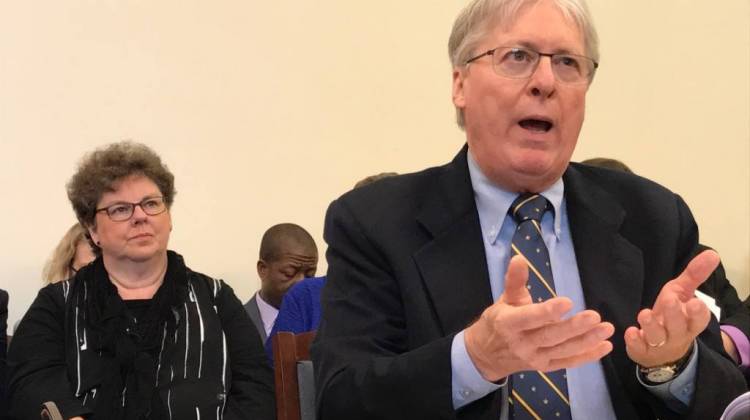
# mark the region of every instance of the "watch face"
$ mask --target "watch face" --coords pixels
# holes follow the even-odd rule
[[[670,367],[662,367],[649,372],[645,375],[647,380],[651,382],[657,383],[661,383],[666,382],[672,379],[675,375],[675,370]]]

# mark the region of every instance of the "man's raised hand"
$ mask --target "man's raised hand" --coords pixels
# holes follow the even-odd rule
[[[497,381],[516,372],[528,370],[551,371],[575,366],[600,359],[612,350],[612,344],[607,340],[614,332],[614,326],[608,322],[602,322],[599,313],[588,309],[566,319],[562,318],[572,307],[572,302],[567,297],[555,297],[540,303],[533,303],[526,285],[528,278],[528,268],[526,260],[520,256],[513,256],[506,271],[504,292],[497,301],[483,312],[479,319],[465,330],[464,337],[467,352],[480,373],[488,381]]]

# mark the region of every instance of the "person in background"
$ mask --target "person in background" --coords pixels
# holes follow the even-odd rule
[[[313,238],[305,229],[298,225],[291,223],[282,223],[270,227],[262,237],[257,265],[257,272],[261,282],[261,287],[244,306],[264,344],[272,330],[282,302],[282,298],[293,285],[305,277],[313,277],[317,269],[318,257],[317,247]]]
[[[100,148],[85,156],[67,186],[68,197],[79,221],[89,234],[99,256],[94,262],[81,268],[71,279],[49,285],[41,290],[20,324],[9,352],[11,415],[21,419],[39,418],[41,403],[54,402],[65,419],[109,420],[176,419],[273,419],[275,414],[272,372],[267,363],[261,341],[232,288],[224,282],[192,270],[178,253],[167,249],[173,226],[171,214],[175,194],[174,177],[155,152],[145,145],[129,142],[119,142]]]
[[[633,175],[570,162],[584,121],[587,93],[599,65],[598,39],[584,0],[472,0],[456,18],[448,43],[452,70],[452,99],[467,142],[450,163],[411,174],[401,175],[347,193],[330,203],[325,220],[327,280],[321,296],[322,320],[311,348],[319,419],[397,419],[691,419],[718,418],[728,403],[747,389],[744,378],[723,350],[718,326],[706,305],[692,293],[715,270],[720,258],[711,249],[698,254],[698,229],[687,205],[678,195],[655,183]],[[645,58],[638,67],[646,71],[655,64]]]
[[[7,326],[8,312],[9,294],[4,290],[0,288],[0,420],[5,420],[7,413],[7,396],[8,392],[7,387],[7,366],[6,353],[8,344],[7,339]]]
[[[43,279],[48,284],[54,283],[68,279],[76,274],[80,268],[88,264],[94,260],[96,256],[87,236],[85,229],[78,222],[71,226],[55,248],[50,258],[46,263],[43,269]]]
[[[270,365],[274,367],[273,354],[273,337],[280,332],[290,332],[296,334],[317,330],[320,322],[321,314],[320,295],[326,282],[326,276],[305,278],[294,285],[284,297],[275,323],[265,343],[265,349]]]
[[[698,287],[698,291],[704,293],[720,310],[721,337],[725,350],[732,358],[746,377],[750,385],[750,324],[750,308],[746,302],[750,302],[750,296],[744,304],[739,298],[736,291],[726,277],[724,266],[720,263],[716,269],[707,280]],[[598,157],[585,160],[581,162],[583,164],[630,173],[635,173],[624,163],[615,159]],[[699,245],[698,253],[711,248],[704,245]]]
[[[271,357],[272,341],[273,336],[280,332],[291,332],[297,334],[305,332],[317,330],[320,320],[321,313],[320,300],[320,294],[325,284],[326,280],[326,276],[306,278],[295,284],[284,297],[276,322],[266,342],[266,351]]]
[[[266,341],[266,352],[272,365],[273,361],[272,339],[275,334],[282,331],[297,334],[317,330],[320,320],[321,313],[320,302],[320,294],[326,280],[326,276],[305,278],[294,284],[284,296],[272,330]],[[368,185],[385,178],[398,175],[394,172],[385,172],[364,178],[355,184],[354,189]]]
[[[95,251],[85,230],[78,222],[71,226],[55,248],[52,254],[45,264],[42,271],[42,276],[43,280],[46,284],[50,284],[66,280],[72,277],[84,266],[93,261],[96,257]],[[21,320],[17,320],[13,327],[14,333],[17,328]]]

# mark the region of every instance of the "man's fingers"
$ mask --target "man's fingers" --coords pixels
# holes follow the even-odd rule
[[[553,346],[544,348],[540,350],[540,354],[545,358],[550,360],[561,359],[566,359],[584,353],[593,349],[605,340],[609,338],[614,334],[615,328],[611,323],[606,322],[597,324],[584,333],[573,337]]]
[[[663,324],[657,321],[652,310],[644,309],[639,313],[638,318],[641,328],[629,327],[625,332],[626,351],[630,359],[642,366],[648,367],[662,365],[668,362],[676,360],[685,355],[694,339],[706,326],[710,317],[710,312],[704,303],[697,298],[693,298],[684,305],[676,296],[672,296],[670,300],[665,300],[663,306]]]
[[[641,336],[639,329],[636,327],[632,326],[627,328],[624,335],[626,344],[626,349],[632,360],[634,354],[644,354],[647,350],[647,346],[645,342]]]
[[[600,360],[603,357],[612,351],[613,347],[612,343],[608,341],[603,341],[592,349],[583,353],[574,356],[550,361],[548,371],[552,371],[565,368],[572,368],[587,363]]]
[[[641,336],[646,342],[646,343],[652,347],[660,347],[667,339],[667,331],[656,319],[653,312],[649,309],[644,309],[639,313],[637,318],[641,328]]]
[[[667,337],[673,339],[685,335],[688,331],[688,321],[686,313],[683,310],[683,305],[677,298],[671,298],[665,302],[663,314],[663,323],[667,333]]]
[[[566,320],[547,324],[534,330],[528,331],[524,339],[532,345],[536,347],[551,347],[565,342],[575,337],[579,336],[588,332],[601,324],[601,318],[599,314],[592,310],[587,310],[579,313]]]
[[[572,302],[569,298],[563,297],[556,297],[537,304],[529,304],[524,306],[513,308],[513,313],[509,314],[507,319],[503,320],[504,322],[503,328],[512,328],[517,331],[532,330],[560,321],[563,315],[572,309]]]
[[[681,300],[686,301],[692,297],[695,291],[710,275],[717,267],[720,262],[720,257],[714,250],[705,250],[693,258],[682,273],[672,281],[680,286]]]
[[[685,304],[687,315],[687,329],[689,334],[693,336],[699,335],[708,325],[711,316],[710,311],[704,302],[697,298],[693,298]]]
[[[503,294],[501,298],[502,302],[509,305],[516,306],[525,305],[531,303],[531,297],[526,286],[528,278],[528,266],[526,261],[521,255],[516,255],[510,260],[505,277],[505,285]]]

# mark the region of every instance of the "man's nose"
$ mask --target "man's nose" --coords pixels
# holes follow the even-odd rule
[[[536,96],[549,97],[555,92],[556,84],[556,80],[552,66],[551,57],[541,56],[534,71],[530,76],[529,85],[528,85],[530,94]]]

